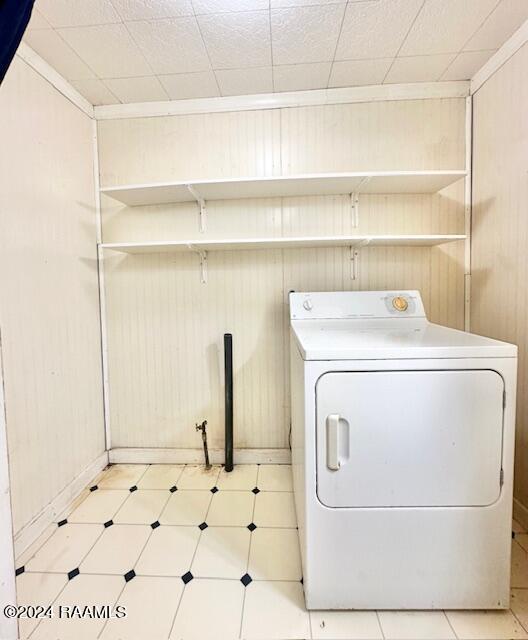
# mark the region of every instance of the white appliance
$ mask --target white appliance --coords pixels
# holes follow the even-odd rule
[[[292,460],[306,602],[308,609],[411,609],[506,608],[509,604],[509,587],[517,346],[429,323],[418,291],[390,292],[290,293],[291,341]]]

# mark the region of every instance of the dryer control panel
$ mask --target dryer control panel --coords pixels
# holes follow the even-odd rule
[[[413,318],[425,318],[426,316],[419,291],[376,291],[354,292],[290,292],[290,319],[355,319],[408,317]]]

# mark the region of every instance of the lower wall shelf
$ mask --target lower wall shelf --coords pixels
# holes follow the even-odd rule
[[[312,237],[286,237],[268,238],[166,241],[111,243],[101,243],[100,248],[131,254],[193,251],[200,252],[219,250],[225,251],[240,250],[313,248],[378,246],[434,246],[465,239],[465,235],[414,235],[368,235]]]

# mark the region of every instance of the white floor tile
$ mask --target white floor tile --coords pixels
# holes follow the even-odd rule
[[[135,572],[139,575],[164,576],[182,576],[190,570],[192,561],[201,533],[199,527],[180,526],[167,526],[163,525],[154,530],[135,568]]]
[[[293,490],[291,465],[259,465],[258,482],[257,487],[262,491],[291,491]]]
[[[511,592],[510,607],[512,611],[527,631],[528,631],[528,590],[524,589],[512,589]]]
[[[147,469],[147,465],[137,464],[116,464],[111,466],[105,470],[96,483],[99,488],[112,489],[128,489],[137,484]]]
[[[137,484],[139,489],[150,489],[167,490],[174,486],[176,486],[185,466],[183,465],[166,465],[160,464],[158,465],[150,465]]]
[[[246,572],[251,533],[246,527],[241,528],[235,527],[209,527],[203,531],[190,572],[196,577],[213,578],[229,578],[240,579]]]
[[[195,579],[186,585],[170,637],[173,640],[200,640],[205,639],[224,640],[232,640],[239,637],[240,626],[244,594],[244,587],[239,581]]]
[[[17,600],[17,605],[39,605],[47,607],[58,595],[68,582],[67,574],[31,573],[24,573],[16,578]],[[35,628],[39,621],[35,619],[21,619],[19,622],[19,629],[21,638],[26,638]]]
[[[528,553],[514,540],[512,544],[511,571],[511,588],[528,588]]]
[[[236,526],[243,527],[248,525],[252,522],[254,501],[255,497],[253,493],[249,491],[218,491],[213,497],[206,520],[208,525],[213,526]]]
[[[311,611],[310,613],[312,636],[314,640],[324,639],[333,640],[381,640],[383,637],[376,612],[372,611]]]
[[[257,484],[257,473],[258,469],[257,465],[236,465],[231,472],[227,472],[222,468],[219,475],[217,483],[218,488],[222,490],[252,490]]]
[[[127,611],[127,618],[115,619],[109,621],[100,637],[103,640],[156,640],[168,637],[184,586],[181,578],[137,576],[127,583],[118,603],[125,606]]]
[[[291,492],[261,492],[256,497],[254,518],[254,522],[257,526],[280,527],[287,527],[291,528],[297,526],[293,496]]]
[[[165,508],[160,516],[159,520],[161,524],[176,525],[198,525],[204,522],[213,494],[209,491],[179,491],[172,494]]]
[[[452,612],[445,612],[457,636],[461,640],[508,640],[520,638],[524,639],[528,638],[528,634],[524,630],[518,621],[510,611],[450,611]]]
[[[142,524],[152,524],[158,520],[170,496],[169,491],[149,490],[138,490],[130,494],[128,498],[113,519],[115,523]]]
[[[204,466],[187,465],[180,477],[177,485],[179,489],[193,489],[210,490],[216,485],[220,470],[220,466],[214,466],[207,471]]]
[[[49,571],[66,573],[78,567],[103,531],[103,526],[98,524],[68,524],[57,528],[56,532],[52,535],[29,562],[26,567],[27,571],[45,572]]]
[[[264,639],[268,640],[277,639],[285,640],[289,639],[310,638],[309,616],[304,606],[304,599],[302,585],[298,582],[262,582],[251,582],[246,589],[242,628],[242,637],[246,639]]]
[[[113,525],[106,529],[81,564],[80,569],[81,573],[116,574],[122,576],[135,567],[137,561],[152,531],[151,526],[141,525]]]
[[[378,613],[380,622],[384,636],[387,640],[447,640],[455,637],[447,618],[443,611],[380,611]]]
[[[299,548],[298,531],[294,529],[280,529],[258,528],[252,534],[251,548],[248,572],[253,579],[299,581],[302,576],[300,553]]]
[[[56,614],[59,607],[67,608],[71,611],[75,605],[81,607],[94,605],[99,607],[105,605],[113,606],[122,590],[124,585],[123,577],[114,576],[102,576],[80,575],[70,581],[54,603],[54,609]],[[42,620],[31,637],[34,640],[92,640],[97,637],[104,624],[104,619],[91,618],[87,617],[80,619],[74,616],[68,618],[63,614],[50,619]]]
[[[87,523],[103,523],[111,520],[129,495],[129,492],[124,490],[99,490],[99,489],[90,493],[86,498],[68,517],[68,522]]]

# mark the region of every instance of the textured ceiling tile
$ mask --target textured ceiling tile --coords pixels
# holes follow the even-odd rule
[[[333,58],[345,7],[342,3],[333,5],[313,6],[284,9],[275,9],[271,11],[273,58],[273,64],[289,64],[331,61]]]
[[[156,74],[202,71],[208,70],[210,65],[195,17],[150,21],[127,22],[127,27]]]
[[[464,51],[471,51],[497,49],[528,19],[528,0],[502,0],[502,1],[480,28],[475,33],[464,47]]]
[[[321,63],[314,63],[291,65],[273,66],[273,74],[274,90],[279,92],[284,91],[294,91],[326,88],[330,71],[331,62],[323,62]]]
[[[59,27],[96,25],[119,22],[120,18],[113,6],[110,0],[38,0],[38,9],[53,27]]]
[[[456,54],[436,54],[438,55],[405,57],[395,59],[393,64],[385,79],[385,83],[431,82],[437,81],[456,56]]]
[[[216,72],[216,75],[222,96],[237,95],[249,95],[259,93],[269,93],[273,91],[272,72],[271,67],[265,68],[238,69],[232,70],[221,70]]]
[[[112,0],[114,6],[124,21],[131,20],[156,19],[163,18],[189,16],[194,14],[191,0]]]
[[[86,79],[84,80],[72,81],[72,85],[92,104],[96,106],[112,104],[118,104],[119,100],[111,93],[101,80],[95,79]]]
[[[457,56],[444,73],[441,78],[443,80],[470,80],[473,76],[493,54],[496,50],[486,50],[488,51],[464,52],[457,55]]]
[[[458,52],[472,35],[480,26],[495,6],[498,0],[426,0],[424,5],[406,39],[399,53],[401,56],[428,55],[437,53]]]
[[[326,5],[337,4],[344,0],[270,0],[270,4],[271,8],[279,8],[298,7],[303,6]],[[355,1],[357,0],[350,0]]]
[[[269,7],[269,0],[192,0],[196,15],[203,14],[242,11],[246,11],[267,10]]]
[[[51,25],[47,22],[43,16],[37,9],[33,8],[30,20],[27,27],[26,31],[41,29],[50,29]]]
[[[130,103],[156,101],[164,101],[169,99],[167,94],[158,80],[154,75],[149,77],[106,79],[105,83],[109,90],[123,103]]]
[[[56,31],[50,29],[46,30],[38,30],[25,32],[24,41],[49,64],[59,73],[68,80],[77,80],[97,77],[94,73],[68,45],[60,36]]]
[[[393,59],[394,58],[381,58],[383,59],[367,60],[339,61],[334,62],[330,78],[329,87],[337,87],[358,86],[378,84],[382,83]]]
[[[94,71],[100,78],[111,77],[128,77],[148,75],[152,72],[123,24],[105,25],[62,29],[58,32],[74,50]]]
[[[347,7],[336,54],[336,60],[372,59],[395,56],[405,37],[422,4],[422,0],[379,0],[349,3]]]
[[[160,76],[159,79],[171,99],[186,99],[212,97],[220,96],[219,91],[214,75],[211,70],[206,72],[190,73]]]
[[[271,64],[271,53],[269,15],[268,11],[229,13],[211,15],[202,15],[198,17],[201,32],[214,69],[222,69],[264,66]]]

